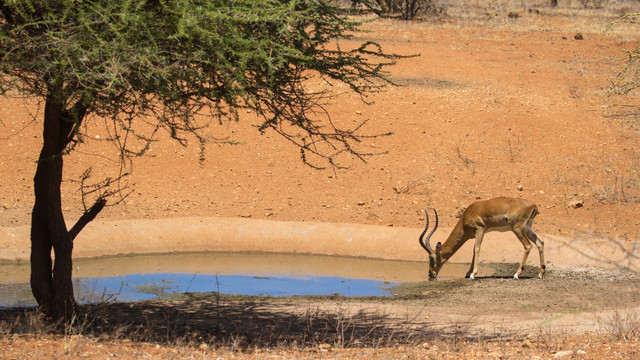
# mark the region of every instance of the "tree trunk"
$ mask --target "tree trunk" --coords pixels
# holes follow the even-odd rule
[[[47,315],[53,318],[71,319],[77,307],[74,297],[72,283],[72,256],[73,240],[67,229],[62,211],[60,186],[62,181],[63,153],[74,125],[66,119],[64,105],[56,95],[48,95],[46,101],[44,115],[43,146],[40,154],[34,179],[35,202],[32,214],[31,235],[31,284],[33,295],[40,306]],[[52,257],[52,249],[55,257],[55,263]]]

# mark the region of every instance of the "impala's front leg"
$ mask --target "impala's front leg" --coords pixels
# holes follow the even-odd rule
[[[475,236],[475,240],[473,256],[469,271],[466,275],[467,278],[474,279],[477,274],[478,268],[479,255],[482,242],[485,230],[484,228],[480,228],[476,230]]]

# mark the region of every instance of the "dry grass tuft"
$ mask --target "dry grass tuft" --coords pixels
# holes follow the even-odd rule
[[[636,341],[640,340],[640,316],[637,310],[615,310],[612,314],[603,318],[600,322],[605,334],[612,336],[615,340],[622,341]]]

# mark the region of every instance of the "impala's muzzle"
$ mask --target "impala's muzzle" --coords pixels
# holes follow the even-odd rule
[[[435,279],[437,276],[437,264],[435,256],[431,255],[430,257],[429,255],[429,278],[431,279]]]

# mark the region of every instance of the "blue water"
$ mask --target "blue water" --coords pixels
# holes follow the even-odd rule
[[[104,300],[123,301],[136,301],[157,298],[162,298],[172,294],[191,292],[218,292],[222,294],[262,295],[279,296],[304,295],[327,295],[340,294],[344,296],[390,296],[389,288],[397,284],[378,280],[356,279],[326,276],[288,277],[266,276],[220,275],[204,274],[155,273],[151,274],[133,274],[122,276],[94,278],[74,278],[74,287],[79,302],[88,303]]]

